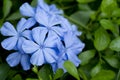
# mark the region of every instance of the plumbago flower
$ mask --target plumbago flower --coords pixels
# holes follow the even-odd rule
[[[54,72],[59,68],[61,68],[65,71],[63,64],[66,60],[70,60],[76,67],[78,67],[81,61],[78,59],[77,55],[81,52],[85,45],[86,44],[82,43],[78,37],[79,36],[81,35],[81,32],[78,31],[76,26],[72,24],[65,18],[60,14],[63,14],[63,11],[58,9],[57,8],[55,5],[48,5],[43,1],[45,0],[38,0],[38,4],[34,8],[29,5],[28,3],[24,3],[20,8],[20,10],[21,14],[28,17],[28,19],[22,18],[18,23],[15,30],[14,26],[8,22],[5,22],[2,27],[1,29],[1,33],[3,36],[7,36],[10,37],[6,39],[1,42],[2,47],[7,50],[13,50],[17,51],[9,55],[6,59],[6,60],[11,67],[13,67],[21,63],[22,66],[24,70],[29,70],[30,68],[30,64],[38,66],[40,66],[44,64],[49,64],[51,65]]]
[[[32,39],[30,33],[31,35],[31,31],[29,30],[24,30],[30,28],[33,24],[32,22],[31,24],[31,19],[25,20],[27,19],[22,18],[18,23],[16,28],[17,28],[16,30],[13,26],[13,25],[8,22],[5,22],[3,25],[1,29],[1,34],[5,36],[9,36],[10,37],[6,39],[1,42],[2,47],[7,50],[17,50],[17,52],[13,53],[8,56],[6,60],[11,67],[13,67],[19,64],[20,62],[24,70],[26,70],[30,69],[30,63],[29,59],[30,57],[23,52],[21,46],[22,46],[21,43],[26,39],[24,38],[31,39]]]

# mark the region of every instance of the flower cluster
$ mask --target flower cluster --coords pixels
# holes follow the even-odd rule
[[[53,71],[55,71],[59,68],[60,68],[64,69],[63,64],[66,60],[69,60],[74,63],[75,66],[78,66],[80,63],[80,61],[77,56],[82,50],[84,47],[84,43],[81,42],[77,36],[80,36],[81,34],[82,33],[78,31],[76,26],[71,24],[70,24],[68,20],[62,16],[63,12],[62,10],[56,9],[58,8],[54,5],[48,5],[42,0],[38,0],[38,3],[36,7],[33,7],[28,4],[29,3],[25,3],[20,7],[20,11],[22,15],[28,17],[27,19],[23,18],[19,21],[15,29],[11,23],[7,22],[5,22],[0,30],[2,35],[5,36],[9,37],[8,38],[2,41],[1,44],[4,49],[9,50],[15,50],[16,52],[9,54],[7,58],[6,59],[7,63],[12,67],[13,67],[19,64],[19,62],[22,66],[24,70],[29,70],[31,64],[33,65],[40,66],[44,64],[50,64],[52,67]]]

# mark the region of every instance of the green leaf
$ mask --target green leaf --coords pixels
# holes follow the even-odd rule
[[[22,77],[18,74],[13,78],[11,79],[13,80],[22,80]]]
[[[82,3],[87,3],[95,1],[96,0],[77,0],[77,2]]]
[[[64,71],[61,69],[57,69],[57,70],[54,76],[54,80],[58,79],[59,78],[63,75]]]
[[[31,5],[32,6],[36,6],[38,1],[39,0],[32,0]]]
[[[95,55],[95,50],[88,50],[83,52],[79,55],[79,59],[81,60],[81,65],[84,65],[88,63]]]
[[[70,21],[71,21],[77,25],[84,27],[86,27],[87,24],[90,18],[90,16],[92,12],[93,11],[79,11],[75,13],[70,16]],[[69,19],[69,18],[68,17],[68,19]]]
[[[6,64],[0,64],[0,80],[6,80],[8,73],[10,69],[10,67]]]
[[[22,18],[22,16],[19,11],[17,11],[15,12],[8,17],[7,20],[16,20]]]
[[[112,56],[104,56],[104,58],[110,66],[111,66],[115,68],[120,68],[120,64],[118,59],[116,55]]]
[[[64,64],[64,66],[68,73],[74,77],[78,80],[80,80],[77,69],[73,63],[69,61],[65,61]]]
[[[98,72],[100,72],[100,71],[102,68],[101,64],[99,62],[91,71],[90,73],[93,78]]]
[[[115,73],[113,71],[109,70],[101,70],[98,74],[91,79],[92,80],[116,80],[114,79],[115,77]]]
[[[37,80],[39,79],[30,78],[25,79],[28,80]]]
[[[101,7],[102,12],[105,14],[107,15],[105,16],[111,16],[113,11],[118,8],[117,5],[117,4],[116,0],[102,0]]]
[[[3,10],[4,18],[9,14],[12,6],[12,4],[11,0],[3,0]]]
[[[95,31],[94,38],[95,36],[94,44],[95,48],[99,51],[101,51],[107,48],[110,42],[110,38],[108,34],[104,29],[100,27],[100,28]]]
[[[119,37],[115,38],[115,39],[111,41],[109,48],[112,50],[116,51],[120,51],[120,37]]]
[[[51,74],[52,74],[51,69],[49,65],[45,65],[39,70],[38,75],[41,79],[42,77],[42,80],[50,80]]]
[[[86,75],[83,70],[79,68],[78,71],[80,75],[83,80],[88,80]]]
[[[112,14],[113,17],[120,17],[120,8],[118,8],[114,10]]]
[[[104,29],[112,31],[113,34],[119,35],[119,33],[116,28],[116,25],[115,27],[111,21],[106,19],[102,19],[101,21],[100,19],[100,23],[101,25]]]

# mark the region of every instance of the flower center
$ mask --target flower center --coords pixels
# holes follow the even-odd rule
[[[43,49],[45,46],[41,44],[40,47],[40,49]]]

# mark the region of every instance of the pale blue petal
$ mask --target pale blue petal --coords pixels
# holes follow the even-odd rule
[[[25,28],[25,26],[23,26],[27,20],[24,18],[20,18],[22,19],[18,22],[17,26],[17,30],[18,32],[22,32]]]
[[[40,8],[48,12],[49,12],[49,6],[43,1],[45,0],[38,0],[38,4]]]
[[[7,22],[5,22],[0,30],[1,30],[1,34],[5,36],[13,36],[17,35],[17,33],[15,29],[11,23]]]
[[[38,7],[36,13],[35,18],[38,23],[45,26],[48,26],[49,21],[48,23],[49,20],[48,19],[48,14],[44,11]]]
[[[35,14],[34,8],[32,7],[30,7],[32,6],[27,3],[25,3],[20,7],[20,11],[23,16],[33,17]]]
[[[77,68],[81,62],[79,59],[76,54],[72,53],[69,51],[68,53],[67,51],[68,60],[69,60],[74,63],[74,64]]]
[[[17,66],[19,63],[21,58],[21,54],[17,52],[13,53],[9,55],[8,56],[6,59],[7,63],[12,67]]]
[[[54,30],[57,34],[58,35],[61,37],[64,37],[64,35],[66,31],[67,30],[65,30],[58,26],[54,26],[53,28],[52,26],[52,30]]]
[[[31,57],[30,62],[34,65],[40,66],[44,64],[45,62],[44,58],[43,51],[39,49],[39,50],[34,53]]]
[[[56,25],[59,25],[61,22],[61,20],[57,19],[57,16],[55,15],[51,16],[47,19],[49,19],[49,23],[48,27],[52,27]]]
[[[59,14],[63,14],[63,10],[59,10],[56,6],[57,5],[52,4],[51,6],[50,4],[50,10],[52,13]]]
[[[22,45],[23,43],[26,39],[24,37],[20,37],[17,42],[17,49],[21,52],[23,53]]]
[[[57,45],[57,40],[59,39],[57,35],[52,31],[50,32],[49,33],[44,43],[45,46],[48,47],[56,47]]]
[[[30,68],[30,56],[26,54],[23,54],[21,58],[21,64],[24,70],[29,70]]]
[[[78,31],[76,26],[74,25],[70,26],[72,27],[72,30],[75,35],[79,36],[83,33],[79,31]]]
[[[32,33],[32,31],[30,30],[24,30],[26,31],[22,32],[22,35],[26,38],[30,40],[33,40]]]
[[[46,37],[47,32],[48,30],[46,28],[42,27],[37,27],[32,30],[32,34],[33,38],[37,44],[42,45],[43,44]]]
[[[37,21],[33,18],[28,18],[28,19],[23,26],[26,27],[23,29],[28,29],[32,27],[36,22]]]
[[[25,53],[32,53],[38,50],[39,49],[39,45],[38,45],[32,41],[28,40],[25,40],[22,45],[22,48]]]
[[[46,59],[47,63],[52,63],[56,62],[56,61],[58,58],[57,53],[56,55],[57,51],[56,53],[54,49],[46,48],[44,50],[45,61]]]
[[[1,44],[3,48],[7,50],[11,50],[14,49],[15,45],[16,46],[18,38],[16,37],[12,37],[8,38],[2,41]]]

